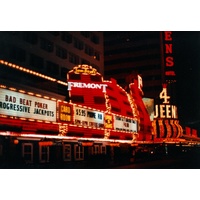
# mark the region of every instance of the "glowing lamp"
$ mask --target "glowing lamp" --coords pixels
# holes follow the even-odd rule
[[[15,142],[13,143],[17,145],[19,142],[20,141],[16,139],[12,142]]]

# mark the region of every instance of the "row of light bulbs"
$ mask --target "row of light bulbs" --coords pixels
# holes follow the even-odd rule
[[[53,82],[56,82],[63,85],[67,86],[67,83],[56,79],[45,75],[32,70],[28,69],[12,63],[2,60],[0,60],[0,64],[2,64],[15,69],[22,71],[26,73],[27,73],[43,78],[49,80]]]

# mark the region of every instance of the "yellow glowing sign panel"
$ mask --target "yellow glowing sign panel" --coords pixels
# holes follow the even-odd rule
[[[105,114],[104,125],[106,129],[112,129],[113,127],[113,116],[108,114]]]
[[[171,118],[176,119],[178,118],[177,107],[174,105],[170,105],[169,102],[170,96],[167,95],[167,89],[165,84],[163,87],[163,89],[160,94],[159,96],[161,100],[162,98],[163,100],[163,104],[159,105],[155,105],[154,119],[155,118],[159,118],[157,117],[164,118]]]
[[[68,104],[64,103],[59,103],[59,121],[66,122],[71,122],[72,120],[72,106]]]
[[[96,75],[97,74],[97,70],[96,69],[91,67],[92,66],[84,65],[80,65],[75,67],[74,67],[73,71],[75,72],[73,73],[79,74],[83,73],[91,75]]]

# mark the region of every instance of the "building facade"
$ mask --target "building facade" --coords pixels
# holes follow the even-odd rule
[[[24,89],[0,83],[0,146],[1,150],[0,154],[1,166],[10,167],[21,166],[22,162],[26,166],[40,166],[43,164],[50,164],[51,166],[70,167],[72,163],[77,167],[85,166],[85,162],[94,164],[94,160],[101,165],[106,165],[112,162],[118,163],[124,161],[128,163],[133,155],[132,152],[135,151],[135,146],[130,146],[140,141],[145,142],[149,142],[152,136],[151,127],[151,123],[143,102],[137,80],[131,84],[129,95],[123,88],[121,88],[114,79],[109,81],[103,80],[102,76],[96,69],[91,66],[85,65],[78,65],[68,72],[67,77],[67,89],[69,92],[69,101],[57,99],[57,96],[46,96],[42,89],[40,94],[30,90],[30,88]],[[5,68],[15,67],[17,66],[1,60],[1,66],[5,66]],[[24,75],[34,71],[28,71],[24,68],[17,67],[17,70],[22,70]],[[56,82],[53,79],[48,81]],[[115,98],[120,96],[119,100]]]
[[[0,56],[1,60],[8,62],[13,63],[22,67],[32,70],[36,72],[56,79],[62,81],[66,82],[66,75],[68,71],[72,69],[75,65],[80,64],[87,64],[91,65],[103,74],[104,72],[103,34],[102,32],[82,31],[15,31],[5,32],[1,31],[0,34],[0,50],[1,48]],[[29,78],[21,76],[18,80],[19,74],[16,70],[17,75],[15,78],[17,82],[27,86],[32,86],[36,88],[40,88],[46,90],[50,90],[57,93],[65,96],[65,88],[60,85],[56,85],[51,83],[51,87],[49,87],[50,82],[38,79],[32,82],[29,81]],[[3,76],[8,80],[13,80],[13,77],[9,76],[9,72]],[[14,73],[11,70],[10,73]]]
[[[141,75],[144,83],[143,88],[144,93],[146,97],[153,98],[157,97],[162,87],[163,78],[162,59],[161,32],[149,31],[115,31],[111,32],[104,32],[104,41],[105,57],[104,55],[105,63],[104,69],[105,73],[105,78],[108,79],[111,77],[115,78],[121,87],[126,88],[131,81],[135,74]]]
[[[86,32],[38,32],[1,32],[0,46],[2,50],[0,60],[0,156],[2,167],[4,163],[14,165],[18,163],[33,164],[51,164],[59,166],[83,166],[85,162],[99,165],[103,164],[124,162],[129,163],[135,154],[136,147],[140,144],[153,144],[156,138],[161,139],[160,144],[167,138],[175,138],[180,142],[179,137],[182,137],[182,129],[177,130],[177,123],[173,123],[172,127],[176,134],[171,133],[170,135],[162,131],[159,121],[155,122],[153,126],[146,108],[142,99],[144,95],[142,77],[136,73],[132,75],[126,88],[121,87],[115,77],[108,80],[103,76],[104,70],[99,63],[103,64],[103,44],[101,43],[99,48],[96,47],[103,37],[100,32],[98,32],[102,37],[96,37],[98,33]],[[164,52],[166,57],[162,65],[163,71],[161,80],[171,87],[175,82],[172,63],[173,59],[171,42],[171,35],[167,32],[166,49]],[[167,118],[170,116],[178,121],[177,116],[173,111],[169,112],[168,111],[175,108],[172,101],[172,107],[165,105]],[[76,34],[80,35],[82,39],[86,37],[84,45],[80,40],[77,40]],[[164,125],[166,130],[171,122],[167,119]],[[69,43],[68,50],[64,49],[63,43]],[[85,64],[88,62],[95,62],[94,66]],[[94,43],[94,47],[88,46],[87,42]],[[154,132],[157,125],[160,132],[156,133]],[[80,55],[86,55],[83,61]],[[163,118],[163,111],[158,118]],[[122,62],[118,65],[123,69]],[[76,65],[76,62],[84,63]],[[71,54],[77,52],[76,56]],[[164,110],[162,106],[158,108]],[[168,103],[167,99],[164,103]]]

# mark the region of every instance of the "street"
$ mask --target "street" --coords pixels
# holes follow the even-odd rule
[[[198,157],[198,154],[192,155],[185,155],[178,158],[167,158],[159,160],[148,161],[142,162],[137,162],[132,164],[120,166],[115,167],[112,169],[200,169],[200,157]]]

